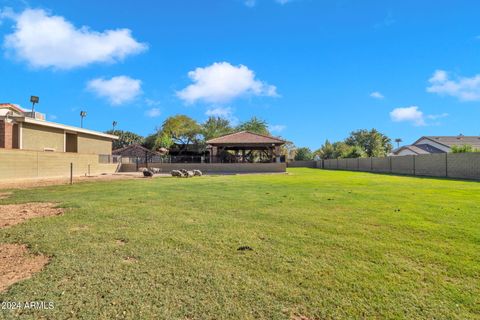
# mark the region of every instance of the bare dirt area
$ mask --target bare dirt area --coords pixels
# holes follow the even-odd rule
[[[0,181],[0,189],[26,189],[30,188],[50,186],[55,185],[63,185],[70,184],[70,180],[67,176],[63,178],[52,178],[30,179],[19,179]],[[142,174],[138,172],[133,172],[129,173],[120,173],[100,175],[75,177],[73,179],[73,183],[79,183],[93,181],[108,181],[115,180],[134,179],[143,178]]]
[[[10,192],[0,192],[0,200],[8,198],[11,194]]]
[[[0,244],[0,292],[5,291],[8,287],[17,282],[31,277],[34,273],[38,272],[48,263],[49,259],[48,257],[41,255],[33,256],[29,254],[26,246],[17,244]]]
[[[18,244],[0,244],[0,292],[4,291],[11,285],[19,281],[30,278],[33,274],[40,271],[49,261],[48,257],[41,255],[37,255],[33,256],[29,254],[26,246]],[[0,205],[0,229],[21,223],[31,218],[58,215],[63,213],[63,208],[56,208],[56,203],[27,203],[23,204]]]
[[[23,203],[25,204],[20,204],[0,205],[0,228],[2,228],[18,224],[32,218],[56,215],[59,215],[63,213],[63,208],[57,208],[55,203]]]

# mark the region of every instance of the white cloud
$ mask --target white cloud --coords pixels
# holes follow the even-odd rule
[[[429,80],[431,85],[427,88],[427,92],[434,93],[441,95],[446,95],[455,97],[462,101],[480,101],[480,73],[470,78],[466,77],[460,77],[455,80],[450,80],[447,72],[443,70],[436,70],[435,72]]]
[[[370,97],[377,99],[384,99],[384,95],[377,91],[373,92],[370,95]]]
[[[256,4],[256,0],[245,0],[244,3],[247,7],[254,7]]]
[[[286,4],[292,1],[293,0],[275,0],[276,2],[282,5]]]
[[[403,107],[397,108],[391,111],[390,114],[392,121],[397,122],[410,122],[417,126],[436,125],[440,124],[438,121],[434,123],[431,122],[427,123],[427,120],[432,120],[432,121],[441,119],[449,116],[449,114],[447,113],[436,114],[426,115],[420,110],[418,106],[412,106],[408,107]]]
[[[161,115],[161,110],[158,108],[152,108],[148,110],[145,113],[148,117],[152,118],[157,117]]]
[[[223,118],[229,120],[232,125],[235,125],[239,123],[238,118],[233,115],[233,111],[232,108],[228,107],[212,107],[205,112],[205,115],[210,116]]]
[[[249,95],[274,97],[278,96],[275,86],[270,85],[255,78],[255,73],[244,65],[234,66],[227,62],[219,62],[203,68],[198,68],[188,73],[189,78],[194,82],[182,90],[177,92],[177,96],[188,103],[194,103],[198,101],[203,101],[209,103],[225,103],[241,96]]]
[[[415,125],[418,126],[422,126],[426,125],[423,112],[419,110],[418,106],[409,106],[411,107],[396,108],[392,111],[390,112],[390,116],[393,121],[396,122],[411,122]]]
[[[273,133],[277,132],[278,133],[283,131],[287,128],[286,127],[285,125],[269,125],[268,127],[269,131]]]
[[[131,78],[127,76],[117,76],[110,79],[99,78],[91,80],[87,83],[87,89],[95,93],[99,96],[108,99],[109,103],[113,105],[120,105],[133,100],[137,97],[142,93],[141,88],[141,80]]]
[[[144,98],[146,99],[144,100],[146,105],[151,107],[160,105],[160,101],[148,98]]]
[[[91,30],[85,26],[78,28],[61,16],[54,16],[41,9],[28,9],[11,17],[15,22],[14,32],[5,36],[4,46],[13,57],[28,62],[32,67],[41,68],[69,69],[100,62],[113,63],[121,60],[130,55],[139,53],[147,49],[147,45],[136,41],[132,36],[129,29],[106,30],[102,32]]]

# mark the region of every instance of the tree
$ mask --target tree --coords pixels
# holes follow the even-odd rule
[[[118,149],[134,144],[141,144],[145,141],[143,137],[139,135],[129,131],[117,130],[110,130],[105,133],[115,135],[119,137],[119,139],[113,141],[112,146],[113,150]]]
[[[473,148],[471,145],[465,145],[457,146],[459,145],[454,145],[453,147],[452,145],[451,152],[454,153],[465,153],[476,152],[480,152],[480,149]]]
[[[196,143],[200,140],[199,136],[202,130],[199,124],[193,119],[185,115],[176,115],[168,118],[163,122],[161,129],[157,134],[157,138],[155,140],[155,146],[156,146],[162,143],[167,143],[169,140],[170,145],[174,143],[180,146],[179,154],[186,149],[187,145],[192,143]]]
[[[369,157],[380,157],[388,155],[392,150],[392,146],[390,138],[376,130],[377,129],[372,129],[369,131],[365,129],[353,131],[350,135],[345,141],[347,145],[360,147],[365,153]]]
[[[270,135],[270,133],[268,129],[268,125],[266,121],[259,119],[256,117],[252,117],[251,119],[247,121],[242,123],[238,126],[236,127],[236,131],[249,131],[254,133],[266,135]]]
[[[328,139],[327,139],[323,145],[319,149],[314,152],[314,154],[319,156],[322,159],[332,159],[336,158],[336,155],[334,146],[330,143]]]
[[[313,158],[313,154],[311,150],[307,147],[297,148],[294,160],[297,161],[301,161],[312,160]]]
[[[293,142],[289,141],[286,141],[280,148],[280,154],[284,156],[287,161],[289,160],[293,160],[295,157],[296,149],[297,149]]]
[[[233,132],[233,130],[228,119],[225,119],[220,117],[216,117],[210,116],[206,122],[202,124],[202,134],[205,140],[205,141],[225,135]]]

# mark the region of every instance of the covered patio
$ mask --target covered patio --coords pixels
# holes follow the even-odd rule
[[[215,138],[207,141],[210,158],[209,157],[210,163],[270,163],[274,162],[281,163],[281,158],[280,148],[286,141],[276,138],[246,131],[242,131]]]

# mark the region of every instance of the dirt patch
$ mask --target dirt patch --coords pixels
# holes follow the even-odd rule
[[[138,259],[132,256],[126,256],[125,258],[124,256],[123,262],[128,263],[134,263],[138,262]]]
[[[49,261],[48,257],[41,255],[33,256],[28,254],[27,246],[15,244],[0,244],[0,292],[4,291],[11,285],[19,281],[30,278],[35,273],[40,271]]]
[[[11,192],[0,192],[0,200],[8,198],[11,194]]]
[[[116,242],[117,245],[122,246],[127,244],[125,243],[129,242],[125,239],[117,239]]]
[[[59,215],[63,213],[63,209],[54,207],[58,204],[52,203],[26,203],[24,204],[0,205],[0,228],[6,227],[18,224],[32,218],[56,215]]]

